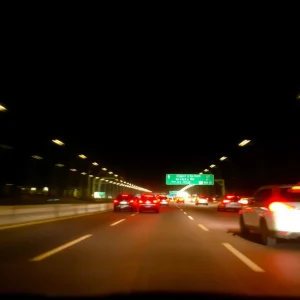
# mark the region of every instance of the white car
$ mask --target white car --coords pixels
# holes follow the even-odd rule
[[[208,196],[204,195],[199,195],[196,199],[195,201],[195,205],[203,205],[208,206],[209,198]]]
[[[249,203],[241,208],[240,213],[240,226],[241,234],[245,235],[253,231],[260,234],[263,244],[269,246],[275,246],[278,238],[287,239],[291,239],[300,238],[300,182],[296,185],[275,185],[265,186],[258,189]]]

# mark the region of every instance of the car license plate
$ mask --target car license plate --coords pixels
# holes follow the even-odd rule
[[[127,204],[127,201],[121,201],[120,204]]]

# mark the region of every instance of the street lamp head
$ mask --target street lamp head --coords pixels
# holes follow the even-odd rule
[[[242,147],[246,145],[252,141],[250,140],[244,140],[238,144],[241,148]]]
[[[0,111],[4,112],[8,110],[7,109],[5,106],[1,105],[0,106]]]
[[[53,139],[52,142],[60,146],[64,146],[65,144],[61,141],[57,139]]]

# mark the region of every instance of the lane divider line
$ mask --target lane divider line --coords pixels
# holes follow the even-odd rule
[[[29,260],[30,261],[35,262],[40,261],[59,252],[76,244],[92,236],[92,234],[88,234],[88,235],[83,236],[75,240],[69,242],[51,250],[35,257]]]
[[[133,213],[135,214],[131,214],[131,216],[134,216],[138,213]]]
[[[4,230],[22,227],[36,225],[41,224],[54,222],[71,219],[76,218],[93,215],[101,213],[110,212],[113,210],[104,210],[106,211],[102,211],[87,213],[85,213],[77,215],[62,217],[55,218],[51,219],[36,221],[15,224],[0,226],[0,230]]]
[[[259,272],[261,273],[266,272],[256,264],[243,254],[231,245],[228,243],[222,243],[224,247],[228,250],[238,258],[251,269],[255,272]]]
[[[111,224],[110,226],[114,226],[126,220],[127,219],[122,219],[116,222]]]
[[[187,217],[191,220],[194,220],[194,218],[190,216]]]
[[[202,224],[198,224],[199,228],[200,228],[204,231],[209,231],[209,229],[203,225]]]
[[[186,214],[188,213],[184,212],[182,213]]]

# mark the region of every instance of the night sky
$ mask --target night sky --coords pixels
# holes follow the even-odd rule
[[[33,154],[39,154],[52,161],[66,160],[82,153],[133,183],[149,189],[165,189],[165,173],[199,173],[213,163],[218,165],[220,156],[229,156],[229,160],[221,165],[222,175],[232,188],[251,188],[266,183],[300,179],[299,140],[299,101],[295,100],[300,92],[299,79],[292,71],[294,60],[275,63],[270,59],[250,56],[246,57],[235,54],[209,57],[182,54],[179,58],[175,54],[167,56],[160,52],[146,57],[140,54],[116,57],[112,54],[98,63],[87,57],[78,63],[74,62],[75,54],[66,57],[65,53],[44,57],[43,63],[20,62],[10,67],[3,77],[0,102],[8,108],[7,112],[0,114],[1,142],[15,147],[13,154],[2,159],[3,166],[11,165],[6,175],[9,179],[18,181],[26,160]],[[54,137],[66,142],[65,149],[59,152],[50,142]],[[248,138],[253,142],[243,150],[236,143]]]

